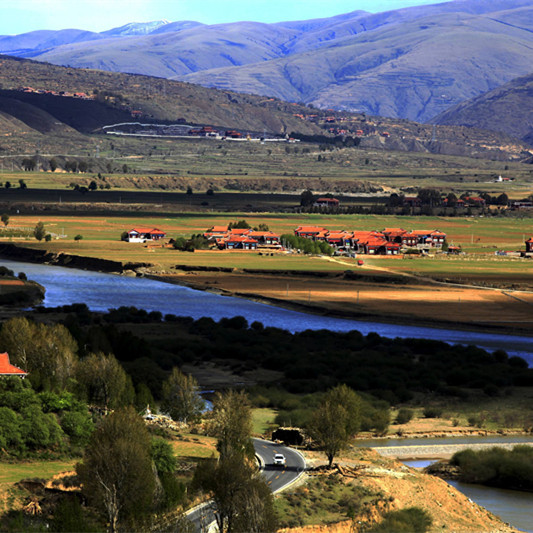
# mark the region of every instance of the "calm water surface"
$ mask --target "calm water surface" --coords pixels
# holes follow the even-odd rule
[[[1,264],[17,272],[25,272],[29,279],[35,280],[46,288],[45,307],[52,307],[75,303],[85,303],[91,310],[102,311],[123,306],[133,306],[151,311],[156,310],[166,314],[174,314],[178,316],[190,316],[196,319],[206,316],[218,320],[223,317],[244,316],[249,322],[258,321],[267,326],[282,328],[294,332],[310,329],[328,329],[334,331],[358,330],[365,335],[371,332],[387,337],[397,337],[428,338],[452,343],[473,344],[489,350],[504,349],[510,354],[523,356],[533,367],[533,338],[495,334],[400,325],[326,317],[298,312],[242,299],[214,294],[144,278],[134,278],[54,266],[0,260]]]

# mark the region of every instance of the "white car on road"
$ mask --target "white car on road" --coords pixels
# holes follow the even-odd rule
[[[286,459],[284,455],[279,453],[278,453],[274,455],[274,466],[285,466],[286,464]]]

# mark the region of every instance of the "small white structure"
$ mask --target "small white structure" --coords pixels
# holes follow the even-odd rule
[[[161,239],[165,238],[166,234],[162,231],[156,228],[148,229],[150,228],[133,228],[127,232],[128,236],[128,242],[132,242],[143,243],[149,241],[157,241]]]

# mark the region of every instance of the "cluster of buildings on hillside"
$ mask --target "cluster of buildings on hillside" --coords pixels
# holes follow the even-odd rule
[[[56,91],[40,89],[36,89],[31,87],[22,87],[17,90],[25,93],[44,94],[48,95],[57,96],[76,98],[87,100],[92,100],[97,97],[94,95],[88,95],[87,93],[83,92]]]

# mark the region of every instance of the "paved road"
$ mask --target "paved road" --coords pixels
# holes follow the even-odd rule
[[[273,493],[277,493],[285,488],[301,476],[306,467],[305,461],[302,455],[294,449],[268,441],[257,439],[253,439],[254,449],[262,464],[262,473],[266,480],[267,484],[271,489]],[[276,453],[280,453],[284,455],[286,459],[286,467],[273,466],[273,458]]]
[[[261,467],[262,474],[273,493],[280,492],[299,478],[305,470],[306,464],[302,455],[298,452],[288,447],[271,442],[259,439],[252,439],[256,455],[259,459]],[[208,503],[198,507],[187,514],[187,518],[194,523],[196,532],[201,533],[216,531],[214,514],[215,508],[214,503]],[[272,465],[275,453],[282,453],[286,459],[286,465],[282,467]]]

